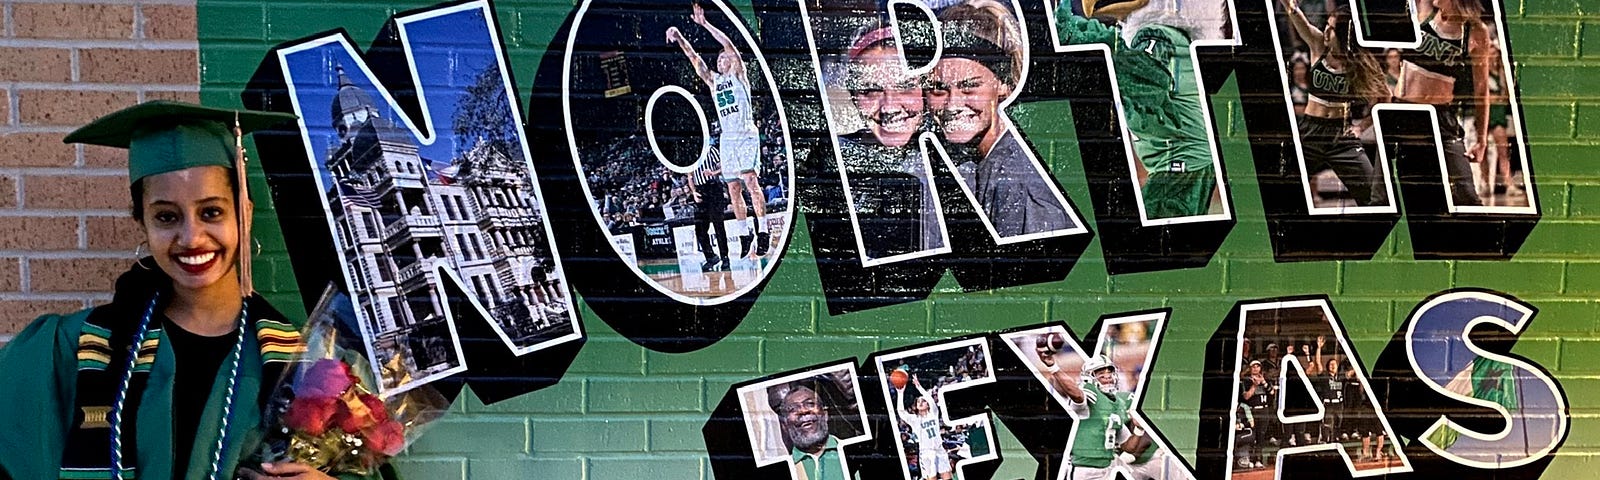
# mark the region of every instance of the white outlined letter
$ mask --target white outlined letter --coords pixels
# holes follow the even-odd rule
[[[1520,335],[1532,321],[1534,310],[1518,301],[1489,292],[1463,291],[1440,295],[1419,306],[1409,320],[1405,336],[1407,356],[1414,374],[1431,389],[1449,398],[1495,411],[1506,423],[1498,432],[1480,432],[1462,425],[1441,414],[1422,434],[1420,440],[1431,451],[1460,464],[1484,469],[1511,468],[1529,464],[1550,454],[1565,437],[1570,419],[1565,396],[1553,379],[1527,361],[1486,351],[1468,338],[1473,329],[1489,327]]]

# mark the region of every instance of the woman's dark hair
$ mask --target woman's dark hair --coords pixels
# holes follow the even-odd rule
[[[1452,14],[1457,16],[1466,22],[1473,23],[1475,27],[1483,28],[1484,24],[1485,7],[1481,0],[1453,0],[1451,3],[1456,7],[1446,14]]]
[[[131,214],[134,220],[142,224],[144,220],[143,217],[144,209],[143,200],[144,188],[142,178],[137,181],[132,182],[130,186],[131,200]]]
[[[939,20],[945,24],[947,28],[965,28],[971,30],[964,33],[981,38],[1001,50],[1007,63],[1006,68],[989,67],[997,76],[1001,82],[1013,87],[1019,83],[1026,60],[1023,56],[1023,46],[1017,18],[1008,7],[996,0],[967,0],[946,9],[939,14]]]
[[[131,205],[131,214],[134,220],[142,224],[143,220],[144,207],[143,202],[144,192],[143,177],[137,181],[131,183],[130,187]],[[240,191],[237,177],[230,168],[228,177],[231,192],[237,197]]]
[[[1326,54],[1339,58],[1350,76],[1352,93],[1374,105],[1387,101],[1391,95],[1382,66],[1371,51],[1360,46],[1352,25],[1350,9],[1343,7],[1334,12],[1327,20],[1333,28],[1333,34],[1327,43],[1329,48]]]

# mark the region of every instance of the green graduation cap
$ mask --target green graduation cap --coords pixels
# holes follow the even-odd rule
[[[136,183],[145,177],[202,166],[219,166],[233,170],[239,190],[236,202],[237,211],[243,212],[249,197],[244,176],[242,135],[296,119],[295,114],[211,108],[193,104],[167,101],[152,101],[133,106],[104,116],[72,132],[62,140],[66,143],[81,143],[128,149],[129,183]],[[249,248],[241,248],[238,255],[241,290],[246,297],[253,291]],[[245,215],[238,215],[238,227],[241,239],[251,238],[248,220]]]
[[[63,141],[128,149],[129,179],[133,183],[145,177],[200,166],[214,165],[234,169],[238,150],[238,136],[299,118],[292,114],[246,110],[229,110],[171,101],[153,101],[143,103],[103,116],[67,135]],[[239,132],[233,131],[236,124]]]

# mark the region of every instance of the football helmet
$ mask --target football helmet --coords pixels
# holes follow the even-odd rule
[[[1085,360],[1080,373],[1081,381],[1098,386],[1101,391],[1105,393],[1112,393],[1119,390],[1116,372],[1116,367],[1109,359],[1102,355],[1091,357]],[[1100,383],[1096,377],[1096,372],[1107,369],[1112,370],[1113,375],[1110,383]]]

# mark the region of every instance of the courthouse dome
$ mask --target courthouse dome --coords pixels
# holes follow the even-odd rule
[[[372,97],[361,88],[355,85],[345,73],[343,67],[336,67],[339,84],[339,89],[330,106],[330,114],[334,124],[339,129],[341,134],[347,131],[366,123],[369,118],[374,118],[379,115]]]

